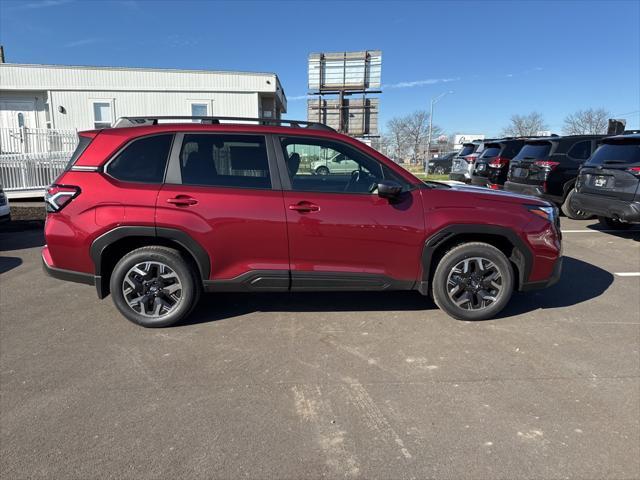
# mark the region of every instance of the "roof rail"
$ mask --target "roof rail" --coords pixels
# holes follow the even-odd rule
[[[333,128],[321,123],[295,120],[267,118],[224,117],[215,116],[128,116],[119,118],[114,125],[115,128],[124,127],[158,125],[160,120],[178,120],[183,121],[187,120],[191,121],[198,120],[203,124],[221,124],[221,121],[230,123],[237,122],[256,122],[263,125],[281,125],[286,124],[294,128],[304,128],[336,132]]]

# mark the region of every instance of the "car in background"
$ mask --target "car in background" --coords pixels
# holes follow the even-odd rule
[[[483,152],[477,159],[474,164],[471,181],[473,185],[488,187],[494,189],[500,189],[506,181],[509,169],[510,160],[516,156],[525,143],[526,138],[507,138],[485,143]]]
[[[457,156],[453,159],[451,171],[449,175],[449,179],[466,183],[470,183],[471,179],[471,174],[475,160],[479,156],[483,149],[484,142],[477,139],[476,141],[465,143]]]
[[[453,159],[458,155],[458,151],[454,151],[443,154],[442,156],[430,159],[427,166],[427,173],[430,174],[445,175],[450,173],[451,171]]]
[[[10,213],[10,208],[7,196],[6,195],[1,184],[0,185],[0,223],[10,221],[11,218]]]
[[[348,158],[343,154],[338,154],[324,160],[317,160],[311,163],[312,172],[318,175],[341,174],[350,174],[353,172],[358,170],[358,164]]]
[[[586,212],[597,216],[601,224],[613,229],[627,229],[634,223],[640,223],[640,134],[614,136],[606,138],[581,169],[576,183],[575,192],[571,200],[573,209]]]
[[[571,199],[575,192],[574,188],[580,167],[592,154],[606,135],[572,135],[570,136],[558,136],[540,137],[528,139],[518,154],[511,160],[507,180],[504,185],[505,190],[539,197],[552,202],[561,207],[564,214],[568,217],[574,219],[587,219],[593,215],[571,208]]]

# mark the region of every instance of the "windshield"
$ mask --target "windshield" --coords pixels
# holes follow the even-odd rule
[[[517,155],[514,159],[516,160],[537,159],[535,160],[547,158],[551,149],[551,143],[547,142],[537,143],[525,144],[524,146]]]
[[[630,143],[626,143],[605,144],[601,145],[593,154],[586,164],[587,165],[600,165],[608,163],[615,164],[625,164],[640,163],[640,142]]]
[[[458,156],[463,157],[472,153],[475,151],[476,145],[472,144],[465,144],[462,149],[458,154]]]

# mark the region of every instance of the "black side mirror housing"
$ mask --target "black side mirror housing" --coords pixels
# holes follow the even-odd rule
[[[383,198],[390,199],[396,199],[402,193],[403,189],[401,184],[393,180],[381,180],[378,184],[378,195]]]

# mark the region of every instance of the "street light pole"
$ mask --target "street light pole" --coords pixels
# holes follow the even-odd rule
[[[438,96],[431,99],[430,106],[429,125],[427,150],[426,157],[424,166],[425,174],[428,170],[428,162],[431,148],[432,138],[433,120],[433,116],[434,104],[438,102],[440,99],[449,94],[453,94],[453,91],[447,91],[449,92],[444,92]]]

